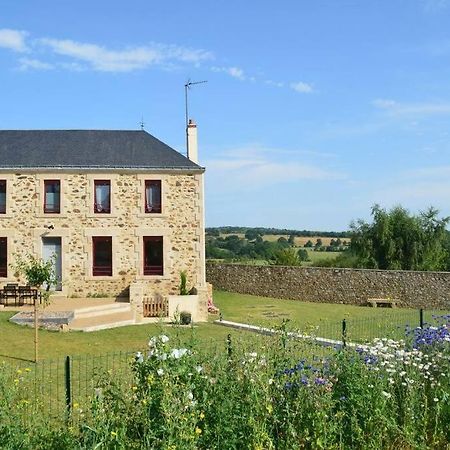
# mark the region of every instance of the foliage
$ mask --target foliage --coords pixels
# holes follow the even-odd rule
[[[187,276],[186,271],[181,271],[180,274],[180,284],[179,289],[180,295],[189,295],[189,292],[187,288]]]
[[[305,262],[310,260],[309,259],[308,251],[304,249],[299,249],[297,255],[301,262]]]
[[[325,356],[315,357],[310,353],[317,349],[310,343],[302,344],[291,338],[284,326],[278,335],[244,342],[228,341],[227,348],[204,350],[196,344],[195,335],[186,347],[162,334],[152,337],[149,341],[148,352],[136,354],[130,379],[122,379],[113,372],[100,377],[88,411],[79,418],[78,427],[59,428],[43,418],[42,411],[31,414],[27,404],[32,394],[21,386],[22,373],[7,378],[4,367],[0,366],[0,434],[2,448],[129,449],[267,449],[271,450],[360,448],[369,449],[446,448],[450,439],[450,378],[448,372],[450,345],[447,333],[424,330],[419,348],[408,341],[379,339],[354,349],[331,350]],[[450,326],[449,317],[443,317],[443,326],[447,331]]]
[[[273,256],[269,261],[269,263],[274,265],[291,266],[297,266],[301,265],[302,260],[299,256],[299,252],[293,248],[289,247],[287,248],[283,248],[274,252]]]
[[[257,227],[249,228],[251,227],[229,226],[224,226],[220,227],[212,227],[206,228],[206,233],[211,236],[218,236],[221,234],[237,234],[235,233],[244,234],[250,230],[262,236],[265,235],[293,235],[299,237],[312,237],[316,236],[325,237],[334,237],[347,238],[349,234],[347,231],[342,232],[330,231],[295,230],[287,229]]]
[[[53,255],[49,260],[45,261],[41,258],[36,258],[35,256],[28,254],[25,259],[20,256],[16,256],[16,262],[14,269],[19,273],[23,274],[30,286],[39,287],[46,283],[48,290],[51,285],[57,282],[56,275],[54,269],[56,255]]]
[[[366,223],[363,219],[351,224],[352,233],[350,250],[358,259],[358,265],[368,268],[414,270],[445,270],[448,265],[449,254],[447,246],[449,237],[445,227],[449,224],[450,218],[438,218],[439,211],[431,207],[417,216],[411,214],[405,209],[399,206],[395,207],[388,211],[376,205],[372,208],[373,223]]]

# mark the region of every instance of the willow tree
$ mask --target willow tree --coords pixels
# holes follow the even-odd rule
[[[445,270],[448,265],[449,254],[448,249],[448,242],[449,236],[446,228],[449,222],[450,218],[439,218],[439,211],[432,207],[418,215],[412,215],[404,208],[397,206],[388,211],[375,204],[372,208],[373,223],[369,223],[361,220],[352,223],[350,227],[352,236],[350,249],[353,254],[358,257],[358,265],[368,268],[414,270]]]

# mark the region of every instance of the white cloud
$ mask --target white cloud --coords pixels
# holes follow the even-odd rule
[[[6,48],[18,52],[24,52],[28,51],[28,49],[25,41],[28,33],[24,31],[9,29],[0,29],[0,47]]]
[[[268,85],[273,86],[280,88],[283,88],[285,85],[285,83],[281,82],[279,82],[268,79],[263,82]]]
[[[208,175],[215,180],[227,180],[227,185],[236,190],[244,188],[258,189],[269,185],[299,182],[304,181],[320,181],[346,179],[345,175],[332,170],[328,170],[318,165],[298,160],[298,156],[304,152],[299,151],[295,158],[290,150],[269,148],[263,147],[257,144],[226,150],[219,158],[210,160],[205,163],[208,169]],[[286,153],[292,154],[289,158],[285,157]]]
[[[29,69],[42,70],[50,70],[54,68],[54,66],[53,65],[36,59],[28,58],[20,58],[19,61],[20,64],[19,69],[24,71]]]
[[[425,103],[403,103],[388,99],[376,99],[371,103],[376,107],[385,111],[391,116],[397,117],[404,116],[423,116],[445,114],[450,114],[450,103],[446,102]]]
[[[127,72],[148,67],[155,64],[168,64],[176,62],[183,62],[196,63],[213,58],[212,54],[206,51],[161,44],[154,44],[120,50],[112,50],[95,44],[87,43],[82,43],[71,40],[63,40],[44,38],[37,41],[40,45],[50,48],[56,54],[72,58],[89,64],[91,68],[98,71],[119,72]]]
[[[243,81],[247,79],[247,77],[244,72],[243,69],[234,66],[230,67],[224,67],[212,66],[210,69],[214,72],[222,73],[226,73],[232,77],[240,80]]]
[[[289,84],[291,85],[289,86],[295,91],[299,93],[312,93],[315,91],[314,90],[312,86],[313,85],[300,81],[297,82]]]
[[[449,7],[450,5],[450,0],[422,0],[423,7],[426,12],[439,12]]]

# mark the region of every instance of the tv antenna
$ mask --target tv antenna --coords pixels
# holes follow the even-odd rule
[[[145,126],[144,119],[143,115],[142,115],[140,123],[139,123],[141,131],[142,129],[143,131]]]
[[[188,116],[188,90],[190,90],[191,86],[201,84],[207,83],[208,82],[207,80],[199,81],[191,81],[189,78],[188,80],[184,86],[185,88],[185,116],[186,128],[187,130],[189,117]]]

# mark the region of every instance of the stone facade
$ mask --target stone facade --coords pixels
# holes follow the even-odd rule
[[[235,292],[275,298],[300,300],[313,302],[334,303],[342,303],[362,305],[367,303],[368,298],[394,298],[399,300],[399,306],[418,308],[450,310],[450,272],[429,272],[372,270],[267,266],[257,266],[230,264],[222,264],[208,263],[207,268],[207,280],[213,284],[215,288]]]
[[[205,288],[204,248],[203,174],[198,171],[167,170],[163,173],[138,172],[131,169],[111,172],[102,171],[81,173],[64,169],[53,173],[34,173],[30,170],[22,173],[0,173],[0,179],[7,181],[7,214],[0,214],[0,237],[6,237],[8,244],[8,269],[7,278],[0,278],[0,287],[7,282],[19,281],[13,269],[16,254],[42,256],[42,237],[60,237],[62,250],[62,295],[85,297],[91,295],[128,296],[130,284],[141,281],[146,289],[161,295],[177,294],[180,281],[180,272],[186,270],[189,287]],[[92,276],[92,240],[93,236],[112,236],[113,276]],[[164,275],[143,276],[143,236],[163,236]],[[111,214],[95,214],[93,210],[93,180],[111,180]],[[61,212],[57,214],[43,213],[44,180],[61,180]],[[162,213],[145,213],[145,180],[161,180],[162,190]]]

